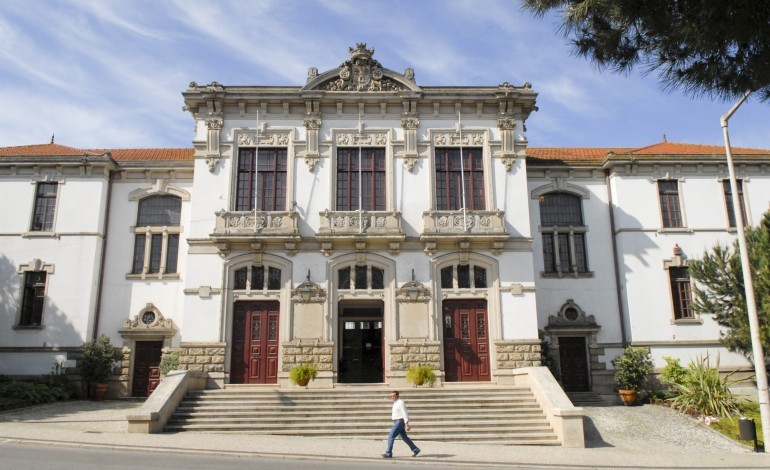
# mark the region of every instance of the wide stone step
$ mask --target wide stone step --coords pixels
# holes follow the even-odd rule
[[[229,386],[223,390],[211,390],[189,393],[166,426],[167,431],[230,432],[303,436],[329,436],[353,438],[384,439],[391,424],[389,386],[346,387],[331,389],[279,389]],[[458,442],[530,445],[559,445],[558,439],[531,391],[525,387],[446,387],[430,389],[411,389],[402,391],[401,396],[407,401],[411,420],[417,424],[410,433],[415,439]]]

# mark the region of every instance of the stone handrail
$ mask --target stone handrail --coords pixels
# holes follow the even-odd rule
[[[467,210],[464,214],[462,210],[455,211],[429,211],[423,213],[423,235],[458,235],[462,234],[469,235],[478,235],[483,234],[502,235],[506,234],[504,222],[504,212],[499,210],[493,211],[483,211]]]
[[[166,424],[189,390],[203,390],[206,385],[206,376],[203,372],[183,371],[170,371],[167,375],[166,375],[141,407],[127,415],[128,427],[128,433],[158,433],[162,432]]]
[[[512,373],[515,385],[529,386],[544,412],[550,424],[554,429],[563,447],[580,448],[585,448],[585,441],[583,423],[583,408],[575,407],[566,395],[547,367],[529,367],[513,370]]]
[[[320,220],[319,235],[356,235],[361,234],[365,235],[369,234],[384,235],[403,235],[403,231],[401,227],[401,213],[397,211],[324,211],[320,213]]]
[[[231,211],[222,210],[215,213],[216,217],[215,228],[211,236],[246,235],[273,236],[292,235],[299,234],[297,225],[298,215],[296,211]]]

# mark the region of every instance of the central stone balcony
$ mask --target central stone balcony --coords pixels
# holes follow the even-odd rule
[[[335,247],[353,248],[360,250],[377,247],[382,245],[392,253],[398,253],[400,249],[400,244],[406,238],[401,224],[401,213],[397,211],[324,211],[320,214],[320,225],[316,238],[321,244],[321,251],[328,256]]]
[[[294,211],[230,211],[222,210],[215,213],[216,218],[214,230],[210,235],[215,241],[221,252],[225,253],[231,250],[235,244],[249,243],[252,250],[261,251],[265,244],[278,244],[282,243],[289,254],[294,254],[297,248],[297,244],[300,240],[298,225],[298,213]]]
[[[426,252],[431,255],[438,249],[450,249],[450,245],[462,251],[484,249],[490,249],[493,253],[498,254],[503,250],[504,243],[511,237],[505,228],[504,212],[499,210],[492,211],[462,210],[452,211],[429,211],[423,213],[423,230],[419,239],[424,243]]]

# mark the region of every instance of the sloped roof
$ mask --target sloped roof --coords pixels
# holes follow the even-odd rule
[[[639,155],[725,155],[725,150],[724,146],[718,146],[669,142],[666,141],[645,147],[635,149],[628,153]],[[759,155],[770,155],[770,150],[731,147],[732,154]]]
[[[6,156],[21,157],[25,156],[36,157],[46,157],[95,155],[101,155],[103,151],[90,151],[78,149],[53,143],[47,144],[31,145],[0,148],[0,156]]]
[[[86,150],[55,144],[41,144],[39,145],[31,145],[0,148],[0,157],[46,157],[79,156],[87,155],[94,156],[102,155],[109,152],[115,161],[184,161],[193,159],[194,148],[167,148],[123,149],[94,149]]]
[[[603,161],[613,154],[617,156],[650,157],[682,156],[699,157],[725,157],[725,148],[720,146],[669,142],[666,141],[639,148],[601,148],[531,147],[526,149],[527,157],[535,162],[540,161],[583,163]],[[734,147],[730,148],[734,155],[747,155],[766,156],[770,159],[770,150]]]
[[[111,153],[113,159],[117,161],[174,161],[193,160],[194,148],[155,148],[133,149],[107,149],[102,151]]]
[[[603,160],[610,151],[617,153],[625,153],[633,149],[621,148],[574,148],[552,147],[534,147],[526,149],[527,156],[532,158],[546,160],[583,160],[588,161]]]

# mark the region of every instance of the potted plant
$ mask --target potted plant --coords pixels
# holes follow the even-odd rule
[[[91,340],[83,344],[83,354],[79,362],[79,366],[80,374],[89,392],[91,385],[94,385],[94,395],[91,395],[96,399],[102,399],[107,391],[107,382],[113,371],[114,363],[122,358],[122,353],[121,349],[111,344],[110,340],[107,336],[103,335],[98,338]]]
[[[644,348],[638,348],[630,346],[624,350],[622,355],[612,361],[616,369],[614,377],[621,398],[628,407],[636,402],[638,393],[644,386],[649,376],[653,371],[653,363],[649,351]]]
[[[302,364],[295,366],[290,370],[289,375],[291,382],[299,386],[306,387],[308,383],[316,377],[318,371],[316,366],[313,364]]]
[[[416,386],[420,386],[424,384],[431,386],[435,383],[436,377],[435,373],[431,367],[426,365],[419,365],[417,366],[412,366],[407,370],[406,377],[407,382],[414,384]]]

